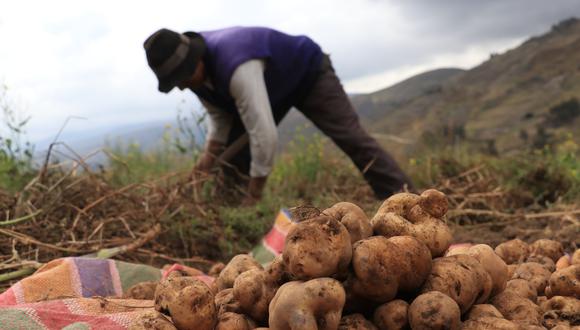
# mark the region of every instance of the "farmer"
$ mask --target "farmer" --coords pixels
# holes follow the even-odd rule
[[[378,198],[382,199],[411,185],[410,181],[397,164],[361,126],[357,115],[332,67],[329,56],[323,53],[319,45],[306,36],[292,36],[269,28],[253,27],[234,27],[212,31],[179,33],[166,29],[159,30],[150,36],[144,43],[148,64],[158,78],[158,90],[166,94],[177,86],[180,90],[189,89],[197,95],[209,114],[210,123],[204,151],[194,170],[208,173],[216,162],[216,157],[246,133],[249,137],[249,143],[230,160],[239,172],[250,176],[245,204],[252,204],[259,200],[268,177],[272,169],[278,138],[276,126],[292,107],[296,107],[347,154],[362,173]]]

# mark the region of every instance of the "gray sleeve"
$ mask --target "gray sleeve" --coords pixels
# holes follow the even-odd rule
[[[251,159],[250,177],[264,177],[271,173],[278,140],[278,135],[270,104],[264,79],[264,74],[265,64],[263,60],[257,59],[246,61],[237,67],[232,76],[230,84],[230,93],[234,98],[243,123],[249,135]]]
[[[226,111],[220,109],[205,101],[201,99],[200,100],[206,109],[209,116],[209,125],[208,130],[206,136],[206,142],[211,140],[223,143],[227,143],[228,136],[231,129],[233,117],[231,114]]]

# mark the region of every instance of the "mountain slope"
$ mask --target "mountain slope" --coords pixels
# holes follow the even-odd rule
[[[560,121],[557,125],[550,124],[555,114],[550,108],[574,98],[580,98],[580,20],[571,19],[554,26],[550,32],[542,36],[531,38],[518,47],[500,55],[492,55],[489,60],[474,68],[454,76],[438,90],[423,94],[394,108],[384,107],[374,107],[371,111],[372,121],[369,129],[374,132],[392,134],[411,141],[419,141],[419,139],[454,132],[469,140],[484,142],[498,152],[514,150],[530,144],[538,135],[580,131],[580,109],[573,110],[564,122]],[[408,148],[392,145],[398,151]],[[382,114],[385,119],[377,120]]]

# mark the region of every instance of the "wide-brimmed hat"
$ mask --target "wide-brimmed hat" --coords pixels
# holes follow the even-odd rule
[[[148,64],[155,74],[159,82],[158,87],[159,91],[167,93],[173,89],[177,84],[193,75],[199,61],[205,52],[206,46],[203,37],[197,33],[193,32],[186,32],[182,34],[164,28],[157,31],[147,38],[144,43]]]

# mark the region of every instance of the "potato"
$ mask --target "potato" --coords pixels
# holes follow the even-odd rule
[[[234,283],[233,294],[235,298],[239,303],[241,310],[255,320],[259,322],[267,319],[268,307],[271,301],[279,287],[278,282],[280,278],[270,276],[267,271],[257,269],[253,269],[240,274]]]
[[[149,311],[140,315],[137,319],[133,320],[127,330],[175,330],[177,329],[169,319],[164,315],[156,311]]]
[[[203,282],[192,277],[185,277],[171,276],[166,279],[161,281],[158,285],[155,292],[155,310],[171,317],[174,324],[179,330],[192,329],[213,329],[217,321],[217,312],[214,300],[214,296],[209,287]]]
[[[381,330],[400,330],[405,329],[408,325],[408,311],[409,305],[406,301],[402,300],[393,300],[378,307],[375,311],[373,317],[373,321],[376,326]]]
[[[253,330],[256,326],[255,322],[243,314],[239,314],[231,312],[225,312],[219,316],[217,326],[216,324],[215,330]]]
[[[476,259],[467,255],[454,255],[452,256],[444,257],[433,260],[432,270],[422,289],[423,292],[434,291],[438,291],[443,293],[452,298],[459,306],[463,314],[470,309],[473,304],[483,303],[489,298],[492,287],[492,281],[490,276]]]
[[[559,270],[568,267],[572,264],[571,261],[571,257],[568,255],[563,255],[556,263],[556,270]]]
[[[226,312],[242,313],[239,302],[235,298],[233,294],[233,288],[229,288],[221,291],[216,294],[214,299],[214,303],[215,303],[218,316]]]
[[[535,288],[538,295],[543,295],[549,279],[551,274],[547,269],[540,264],[533,262],[528,262],[519,265],[514,272],[512,279],[523,279],[529,281]]]
[[[470,319],[471,320],[485,317],[504,318],[503,316],[493,305],[489,304],[479,304],[472,306],[472,307],[469,311],[466,316],[466,319]]]
[[[498,309],[499,312],[507,319],[515,322],[521,325],[540,325],[541,321],[541,309],[530,300],[522,297],[512,291],[506,290],[505,291],[497,295],[490,300],[491,304]]]
[[[512,278],[515,271],[519,265],[520,264],[509,264],[508,267],[508,279],[510,279]]]
[[[411,208],[412,208],[418,204],[421,198],[419,195],[411,193],[398,193],[393,195],[386,199],[380,207],[377,213],[386,213],[391,212],[403,217],[406,217]]]
[[[235,280],[240,274],[248,270],[253,269],[262,269],[262,266],[254,259],[249,255],[245,254],[241,254],[233,257],[227,265],[223,269],[215,281],[214,285],[217,289],[218,292],[228,288],[232,288]]]
[[[338,330],[377,330],[377,327],[373,323],[369,321],[361,314],[353,314],[342,317],[339,325]]]
[[[213,264],[211,268],[209,270],[207,274],[207,275],[215,277],[218,277],[219,275],[225,267],[225,264],[221,263],[222,262],[218,262],[214,264]]]
[[[558,325],[568,326],[575,325],[580,325],[580,300],[570,297],[556,296],[541,304],[541,308],[544,313],[543,316],[543,323],[547,328],[552,328]]]
[[[415,197],[408,193],[396,194],[390,197],[385,201],[371,221],[375,234],[382,235],[386,237],[401,236],[413,236],[426,245],[429,249],[433,257],[442,256],[451,244],[452,238],[451,232],[442,218],[447,209],[447,201],[445,197],[442,193],[435,190],[429,190],[424,192],[421,196]]]
[[[580,264],[580,249],[577,249],[573,254],[571,258],[571,263],[572,265],[576,265]]]
[[[368,218],[362,209],[353,203],[344,202],[340,202],[323,211],[323,214],[329,216],[342,223],[346,228],[350,236],[351,244],[353,244],[357,241],[369,237],[373,234],[372,227]]]
[[[141,282],[136,284],[131,287],[123,294],[123,298],[128,299],[151,300],[153,300],[155,296],[155,292],[158,282],[154,281],[147,281]]]
[[[344,225],[330,217],[322,215],[315,218],[298,223],[290,230],[285,240],[285,245],[283,251],[283,258],[287,271],[296,279],[304,280],[334,275],[336,274],[345,273],[352,258],[352,247],[349,234]]]
[[[399,290],[408,292],[418,290],[429,274],[431,269],[431,257],[429,251],[425,245],[411,236],[393,237],[388,239],[382,236],[374,236],[357,242],[354,246],[352,264],[353,272],[347,282],[348,290],[353,292],[357,296],[371,300],[378,303],[382,303],[392,300]]]
[[[317,278],[306,282],[300,281],[293,281],[286,283],[280,287],[269,305],[269,325],[271,330],[288,330],[293,329],[314,330],[318,329],[323,330],[337,329],[340,322],[342,310],[345,302],[345,292],[339,281],[329,278]]]
[[[524,260],[528,257],[530,252],[530,248],[528,244],[523,241],[519,239],[515,239],[499,244],[495,249],[496,254],[502,258],[508,265],[522,262]]]
[[[416,330],[431,329],[435,330],[440,329],[452,330],[460,328],[460,309],[456,302],[445,294],[436,291],[432,291],[418,296],[411,304],[408,312],[409,322],[411,329]]]
[[[490,246],[483,244],[478,244],[465,249],[457,249],[449,251],[447,255],[465,254],[473,257],[479,261],[490,276],[492,280],[492,289],[491,296],[494,296],[505,289],[508,278],[508,268],[506,264],[494,251]]]
[[[557,241],[546,239],[539,239],[530,245],[530,255],[539,255],[548,257],[555,263],[564,253],[563,247],[561,243]]]
[[[537,263],[541,265],[545,268],[551,273],[555,271],[556,270],[556,266],[554,261],[550,258],[546,256],[540,255],[531,255],[526,258],[525,262],[533,262]]]
[[[481,317],[483,318],[471,319],[467,320],[462,326],[461,330],[523,330],[519,325],[515,323],[502,318],[492,317]]]
[[[575,297],[576,299],[580,299],[580,265],[572,265],[572,266],[559,270],[553,273],[549,278],[550,296],[564,296]]]
[[[535,303],[537,300],[537,291],[536,287],[526,280],[522,279],[513,279],[507,282],[507,286],[505,290],[510,291],[518,295],[523,298],[529,299],[531,301]]]

